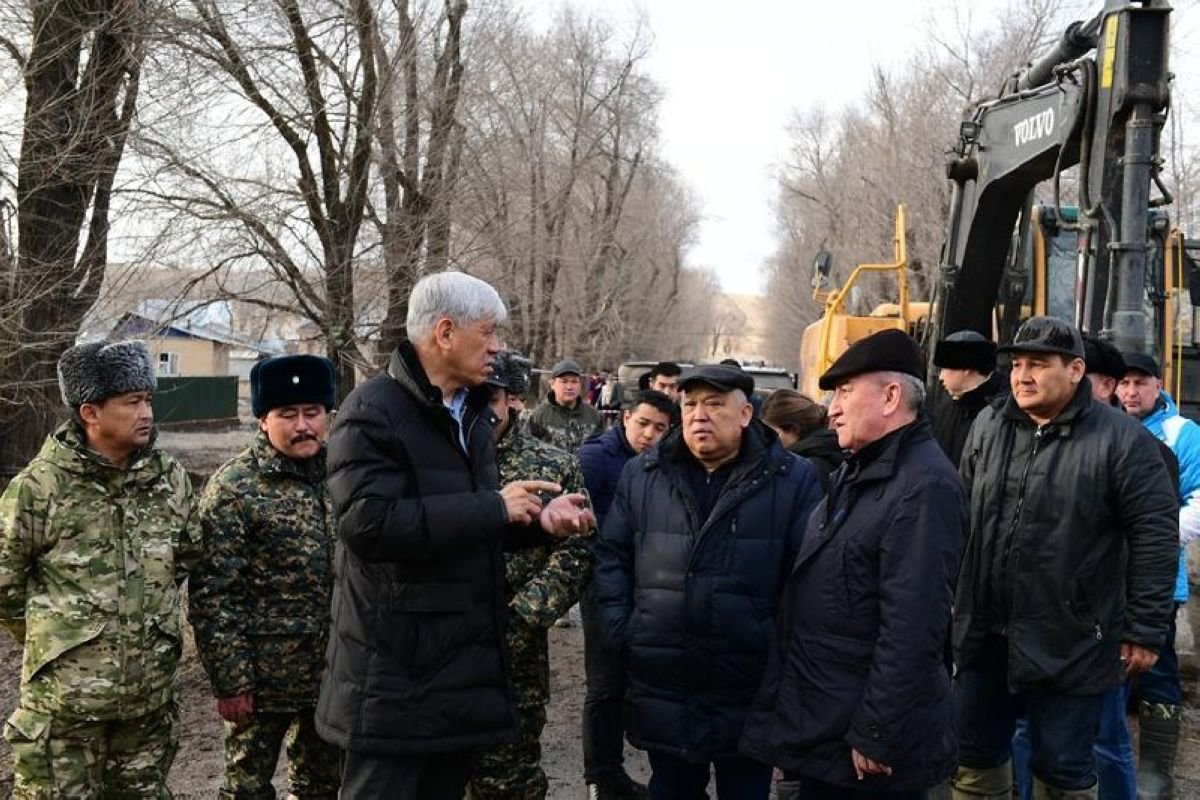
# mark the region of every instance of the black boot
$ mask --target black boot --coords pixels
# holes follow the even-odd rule
[[[588,784],[588,800],[648,800],[650,796],[647,786],[637,782],[622,769],[617,774],[599,779],[594,783]]]
[[[1179,706],[1157,703],[1148,703],[1144,701],[1139,704],[1140,747],[1138,777],[1138,796],[1147,800],[1168,800],[1174,797],[1174,769],[1183,709]]]

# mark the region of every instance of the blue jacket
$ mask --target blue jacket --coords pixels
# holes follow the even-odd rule
[[[967,522],[966,489],[924,420],[895,432],[859,451],[836,471],[830,493],[809,519],[803,545],[786,582],[777,633],[762,685],[745,725],[742,751],[759,761],[840,787],[868,792],[924,790],[952,776],[957,763],[956,718],[944,656],[954,585]],[[852,768],[851,748],[894,769],[890,776],[871,775],[859,781]]]
[[[593,509],[597,517],[597,526],[602,528],[625,464],[636,455],[623,433],[621,425],[617,424],[603,433],[586,440],[577,452],[584,478],[585,485],[591,497]]]
[[[1179,464],[1181,505],[1179,517],[1179,523],[1181,546],[1200,537],[1200,425],[1182,416],[1172,399],[1166,392],[1160,392],[1160,400],[1154,412],[1142,420],[1143,424],[1157,438],[1168,446],[1176,456]],[[1180,562],[1176,583],[1175,601],[1181,603],[1187,602],[1189,594],[1185,552],[1181,549]]]
[[[706,519],[698,519],[697,502],[690,477],[696,469],[678,428],[667,435],[658,446],[635,458],[625,469],[596,547],[597,559],[594,580],[598,623],[607,647],[624,653],[627,681],[625,722],[631,744],[697,762],[736,755],[742,726],[762,676],[774,630],[780,594],[801,541],[806,519],[821,497],[820,481],[810,463],[786,451],[771,430],[756,420],[746,429],[738,462],[733,466]]]

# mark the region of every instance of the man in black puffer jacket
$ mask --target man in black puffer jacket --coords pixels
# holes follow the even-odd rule
[[[960,798],[1008,798],[1011,787],[1011,742],[1016,718],[1024,713],[1028,720],[1035,797],[1096,798],[1097,780],[1093,750],[1106,692],[1127,677],[1151,667],[1163,643],[1171,614],[1178,554],[1176,493],[1153,438],[1135,420],[1094,399],[1085,375],[1085,347],[1077,329],[1052,317],[1033,317],[1020,327],[1012,345],[1011,394],[985,409],[976,420],[959,466],[970,495],[970,534],[960,574],[953,625],[961,757],[954,795]]]
[[[784,450],[773,431],[751,417],[752,380],[738,367],[712,365],[693,368],[682,375],[682,426],[626,466],[598,542],[593,592],[601,630],[611,650],[625,653],[627,676],[625,721],[630,742],[648,751],[652,770],[650,789],[653,798],[703,798],[714,763],[719,797],[740,800],[767,798],[772,768],[737,752],[743,722],[761,677],[774,627],[780,591],[800,543],[805,521],[822,494],[813,466]]]
[[[387,372],[360,385],[344,401],[328,442],[328,488],[337,513],[339,538],[330,640],[316,718],[319,735],[345,750],[341,798],[461,800],[476,750],[516,739],[515,711],[503,647],[507,608],[502,543],[534,544],[590,526],[592,519],[580,495],[562,495],[544,504],[542,497],[561,488],[541,481],[518,481],[499,487],[486,380],[500,345],[495,330],[505,317],[505,308],[492,286],[462,273],[446,272],[423,277],[410,295],[406,341],[393,353]]]
[[[770,662],[742,741],[743,752],[784,769],[778,797],[811,800],[915,800],[952,775],[957,760],[953,704],[945,651],[955,575],[966,527],[966,497],[960,480],[919,412],[924,399],[922,354],[916,343],[900,330],[888,330],[855,342],[820,378],[820,389],[835,390],[829,413],[840,444],[852,454],[834,475],[829,495],[809,519],[803,545],[788,579]]]

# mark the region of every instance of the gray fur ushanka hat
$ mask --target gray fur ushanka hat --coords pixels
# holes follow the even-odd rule
[[[132,340],[118,341],[103,340],[77,345],[66,350],[59,359],[57,369],[60,391],[64,403],[71,409],[89,403],[97,403],[115,395],[138,391],[153,392],[156,387],[156,376],[149,352],[143,342]]]

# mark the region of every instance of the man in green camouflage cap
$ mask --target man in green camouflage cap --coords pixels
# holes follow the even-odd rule
[[[506,590],[510,605],[506,639],[518,716],[518,741],[486,751],[480,759],[469,786],[471,800],[540,800],[546,796],[548,783],[540,764],[540,736],[546,721],[545,706],[549,699],[549,663],[547,629],[577,602],[590,575],[592,560],[588,540],[578,534],[545,546],[506,554]],[[532,437],[519,422],[519,414],[511,407],[529,388],[529,361],[510,351],[499,352],[493,365],[491,408],[495,416],[494,431],[501,484],[516,480],[541,480],[559,484],[565,493],[583,490],[582,472],[575,456]]]
[[[38,455],[13,479],[0,499],[0,622],[24,648],[19,703],[3,730],[14,756],[14,798],[170,797],[165,781],[176,750],[174,680],[181,647],[178,588],[201,544],[191,484],[182,466],[154,446],[152,397],[157,381],[148,351],[142,343],[101,341],[68,348],[58,363],[60,391],[72,417],[49,436]]]
[[[331,502],[325,491],[325,439],[327,415],[335,402],[335,373],[330,360],[309,354],[273,358],[258,362],[250,373],[252,408],[261,428],[249,447],[222,466],[207,485],[199,508],[207,545],[190,583],[189,612],[200,654],[225,723],[225,777],[218,796],[243,800],[275,800],[272,778],[286,736],[291,792],[301,800],[336,797],[339,789],[339,750],[318,737],[313,720],[328,637],[335,535]]]

